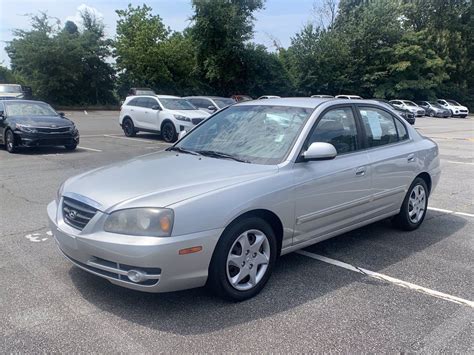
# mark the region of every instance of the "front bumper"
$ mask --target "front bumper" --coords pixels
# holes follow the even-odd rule
[[[50,227],[59,248],[66,258],[76,265],[84,270],[108,280],[114,284],[136,290],[148,292],[167,292],[203,286],[207,280],[209,266],[215,247],[223,229],[204,231],[186,235],[163,238],[130,236],[104,232],[87,232],[87,227],[82,231],[77,230],[64,222],[61,210],[57,208],[57,201],[52,201],[47,208]],[[140,271],[147,279],[140,282],[133,282],[127,275],[130,270]],[[179,250],[201,245],[202,250],[196,253],[179,255]]]
[[[73,133],[57,134],[28,133],[17,130],[15,130],[15,142],[17,146],[31,147],[48,146],[79,145],[79,135],[77,132]]]

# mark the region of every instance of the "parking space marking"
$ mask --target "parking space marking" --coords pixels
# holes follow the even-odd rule
[[[103,135],[104,137],[113,138],[123,139],[135,141],[140,141],[145,142],[151,144],[153,144],[157,142],[155,141],[148,140],[137,138],[125,137],[121,136],[111,135]]]
[[[98,152],[102,152],[102,150],[91,148],[80,146],[78,146],[78,148],[91,151]]]
[[[460,164],[470,165],[474,165],[474,163],[468,162],[452,161],[446,161],[447,163]]]
[[[405,281],[359,267],[354,266],[350,264],[326,257],[303,250],[298,250],[296,253],[307,257],[358,273],[399,286],[406,288],[434,297],[455,303],[465,305],[474,308],[474,302],[444,293],[421,286]]]
[[[445,209],[438,208],[432,207],[428,207],[428,210],[431,210],[439,212],[443,212],[443,213],[459,215],[470,217],[474,217],[474,214],[463,212],[454,211]]]

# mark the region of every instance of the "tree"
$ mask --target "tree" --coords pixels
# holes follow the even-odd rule
[[[236,93],[241,93],[245,85],[245,61],[247,57],[246,42],[253,37],[253,13],[263,7],[263,0],[192,0],[194,11],[192,33],[196,49],[196,57],[199,74],[214,88],[217,93],[227,96]]]

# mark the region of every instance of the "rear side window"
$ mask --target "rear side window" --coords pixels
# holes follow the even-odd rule
[[[401,123],[398,119],[394,118],[398,135],[400,141],[405,140],[406,140],[409,138],[408,133],[405,126]]]
[[[0,111],[4,112],[5,110],[3,102],[0,102]]]
[[[150,108],[151,109],[153,107],[158,105],[158,104],[157,100],[156,100],[152,98],[145,98],[144,100],[144,104],[146,108]]]
[[[362,107],[359,110],[367,138],[368,147],[374,147],[394,143],[399,141],[397,130],[394,117],[390,114],[382,110],[376,108]]]
[[[332,109],[324,114],[317,124],[309,139],[308,146],[314,142],[324,142],[333,144],[339,154],[348,153],[358,149],[358,134],[355,119],[351,107],[343,108]]]
[[[139,99],[141,98],[135,98],[131,100],[127,103],[127,106],[139,106]]]

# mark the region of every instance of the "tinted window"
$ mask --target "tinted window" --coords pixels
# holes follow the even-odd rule
[[[0,111],[2,111],[3,113],[4,109],[4,105],[1,101],[0,104]]]
[[[139,106],[138,102],[139,98],[135,98],[131,100],[127,103],[127,106]]]
[[[150,109],[154,106],[158,105],[158,104],[157,100],[150,98],[144,98],[143,101],[145,107]]]
[[[312,134],[311,134],[308,146],[314,142],[322,142],[331,143],[336,149],[339,154],[350,152],[358,149],[358,145],[357,130],[354,116],[351,107],[334,109],[327,112],[322,116]]]
[[[217,98],[213,101],[217,104],[218,108],[223,108],[230,105],[233,105],[236,101],[230,98]]]
[[[398,135],[393,116],[385,111],[374,108],[359,108],[365,130],[369,147],[373,147],[398,142]]]
[[[396,118],[394,119],[396,126],[397,131],[399,139],[400,140],[405,140],[409,138],[408,133],[405,126],[397,119]]]
[[[203,99],[193,99],[193,101],[189,100],[195,106],[199,108],[203,108],[207,109],[208,107],[212,105],[212,104],[209,100]]]

